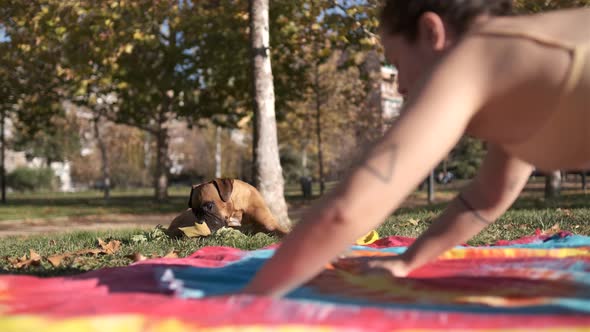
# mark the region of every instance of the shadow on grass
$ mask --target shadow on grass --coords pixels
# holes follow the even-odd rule
[[[162,212],[160,213],[173,212],[177,212],[183,209],[186,205],[186,197],[182,196],[171,196],[166,201],[158,202],[151,196],[131,196],[115,196],[106,201],[104,198],[92,197],[63,197],[41,198],[18,198],[10,199],[7,204],[2,206],[9,208],[43,207],[66,208],[74,208],[78,207],[91,208],[103,208],[117,212],[141,213]]]
[[[572,194],[570,193],[565,193],[558,197],[553,199],[545,199],[542,197],[519,197],[510,209],[513,210],[524,210],[547,209],[555,209],[559,208],[566,209],[590,209],[590,195],[579,193]],[[425,204],[421,206],[408,208],[401,208],[397,210],[400,213],[416,212],[421,210],[427,212],[438,212],[444,209],[450,203],[446,202],[438,202],[431,204]]]
[[[42,277],[60,277],[73,276],[88,272],[87,270],[71,267],[62,267],[51,269],[32,267],[34,268],[20,269],[12,269],[0,268],[0,275],[14,275]]]

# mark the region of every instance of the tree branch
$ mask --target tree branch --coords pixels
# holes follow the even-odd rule
[[[154,130],[154,129],[144,125],[139,124],[134,121],[122,120],[118,118],[112,114],[107,113],[109,112],[104,112],[102,115],[108,120],[115,123],[127,125],[138,128],[147,132],[153,135],[157,135],[157,130]]]
[[[349,16],[347,12],[347,8],[338,3],[337,0],[332,0],[332,2],[331,2],[333,6],[343,11],[344,15],[349,18],[354,19],[353,17]],[[369,36],[375,38],[379,39],[379,36],[376,34],[368,30],[365,26],[361,26],[362,31]]]

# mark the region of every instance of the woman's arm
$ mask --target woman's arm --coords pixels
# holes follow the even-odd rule
[[[384,136],[369,152],[361,165],[331,194],[314,207],[284,240],[272,259],[268,261],[243,291],[245,293],[276,296],[282,296],[313,277],[357,239],[379,225],[403,200],[452,148],[463,134],[472,116],[484,103],[489,89],[488,76],[482,68],[481,57],[465,52],[453,52],[430,74],[431,79],[418,88],[398,120]]]
[[[412,270],[435,259],[447,250],[468,240],[477,234],[494,221],[510,207],[525,185],[533,169],[530,164],[510,156],[500,148],[491,146],[478,174],[467,188],[454,200],[450,204],[440,217],[399,258],[399,262],[377,262],[372,264],[372,268],[386,269],[396,276],[404,276]]]

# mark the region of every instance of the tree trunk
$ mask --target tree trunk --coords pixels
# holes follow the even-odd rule
[[[307,176],[308,174],[307,168],[308,162],[307,146],[307,142],[306,140],[303,144],[303,147],[301,153],[301,165],[302,171],[300,175],[303,176]]]
[[[156,166],[154,179],[155,199],[158,201],[162,201],[168,199],[168,175],[169,169],[168,146],[168,133],[166,128],[160,127],[160,128],[156,137],[157,142],[156,155]]]
[[[320,195],[323,195],[325,190],[324,170],[323,165],[323,150],[322,146],[321,123],[321,101],[319,75],[320,77],[319,68],[319,63],[316,63],[315,68],[315,78],[314,87],[316,103],[316,129],[317,143],[318,153],[319,175],[320,191]]]
[[[96,116],[94,119],[94,129],[99,149],[101,156],[101,167],[103,179],[103,195],[105,200],[109,200],[110,196],[111,183],[110,176],[110,166],[108,157],[107,148],[104,140],[100,132],[101,120],[101,116]]]
[[[291,228],[291,223],[288,216],[286,202],[284,196],[284,181],[280,162],[276,127],[274,90],[270,56],[269,51],[269,0],[249,0],[250,33],[252,56],[252,66],[253,74],[255,123],[257,135],[257,139],[254,143],[256,147],[256,174],[255,181],[261,194],[279,223],[284,228]]]
[[[0,169],[1,191],[1,201],[4,205],[6,202],[6,178],[5,157],[5,153],[6,149],[5,144],[5,110],[1,110],[0,127],[0,138],[1,142],[0,159]]]
[[[221,178],[221,173],[222,175],[221,168],[222,159],[221,140],[221,128],[218,126],[216,126],[215,145],[215,178]]]
[[[258,188],[260,187],[257,177],[257,159],[256,150],[257,150],[256,143],[257,145],[259,134],[258,136],[257,121],[257,117],[256,112],[254,112],[252,120],[252,157],[251,172],[250,177],[252,185]],[[252,88],[252,96],[255,96],[255,88]],[[256,106],[253,107],[256,108]]]
[[[545,191],[545,198],[554,198],[558,196],[559,196],[560,191],[561,187],[561,173],[558,169],[558,171],[555,171],[550,174],[546,176]]]
[[[431,171],[428,177],[428,203],[431,204],[434,202],[434,194],[435,196],[434,187],[434,171]]]

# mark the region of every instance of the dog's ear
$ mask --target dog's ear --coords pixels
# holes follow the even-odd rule
[[[188,207],[192,209],[192,199],[194,190],[199,187],[203,185],[203,183],[195,185],[192,185],[191,190],[189,197],[188,203]]]
[[[192,209],[192,198],[194,190],[196,186],[193,185],[191,188],[191,191],[189,197],[188,203],[188,207]]]
[[[217,189],[220,196],[223,202],[227,202],[230,198],[233,190],[233,179],[216,179],[212,181]]]

